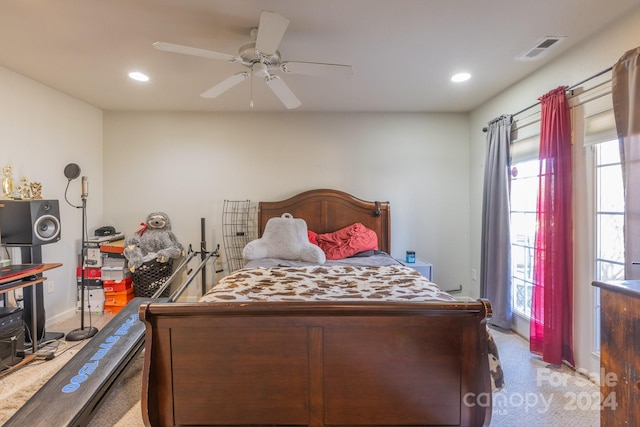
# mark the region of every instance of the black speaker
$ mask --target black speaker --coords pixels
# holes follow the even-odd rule
[[[59,204],[57,200],[1,200],[4,207],[0,207],[0,235],[2,243],[6,245],[23,246],[41,245],[55,242],[60,240],[60,217]]]

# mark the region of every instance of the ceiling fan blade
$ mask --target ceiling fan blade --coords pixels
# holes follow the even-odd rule
[[[199,95],[204,98],[214,98],[218,96],[236,85],[249,77],[249,72],[241,72],[236,74],[235,74],[219,83],[213,87],[206,91]]]
[[[190,55],[203,57],[218,60],[233,61],[235,58],[235,56],[228,54],[211,51],[203,49],[179,45],[171,43],[161,42],[153,42],[153,47],[159,50],[169,52]]]
[[[262,11],[259,24],[255,47],[261,53],[268,55],[275,53],[279,46],[289,23],[289,20],[274,12]]]
[[[277,76],[269,76],[265,79],[267,85],[272,91],[280,100],[284,104],[287,109],[292,109],[296,108],[301,105],[300,101],[281,78]]]
[[[348,65],[308,62],[285,62],[281,64],[281,68],[285,73],[296,74],[322,76],[334,76],[344,78],[350,78],[353,74],[353,68],[349,65]]]

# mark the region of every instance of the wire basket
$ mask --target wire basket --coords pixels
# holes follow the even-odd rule
[[[256,206],[251,204],[250,200],[238,201],[224,200],[223,211],[223,241],[225,248],[226,261],[229,273],[244,267],[245,262],[242,255],[243,247],[255,238],[257,233]]]
[[[134,271],[132,275],[133,279],[133,283],[134,293],[136,297],[153,297],[156,292],[160,289],[173,273],[173,263],[170,261],[165,263],[161,263],[156,260],[152,260],[143,264]],[[162,293],[159,297],[169,297],[170,293],[170,285]]]

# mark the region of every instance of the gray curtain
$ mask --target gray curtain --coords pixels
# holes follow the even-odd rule
[[[640,68],[640,47],[625,53],[613,67],[612,76],[612,95],[615,119],[619,139],[623,173],[623,182],[625,198],[625,219],[624,223],[625,245],[625,278],[629,280],[640,279],[640,228]]]
[[[481,266],[480,295],[491,302],[493,311],[492,324],[505,329],[510,329],[512,324],[511,297],[512,292],[510,234],[509,168],[510,164],[509,150],[510,146],[512,115],[504,115],[490,122],[487,131],[487,147],[485,165],[482,217]]]

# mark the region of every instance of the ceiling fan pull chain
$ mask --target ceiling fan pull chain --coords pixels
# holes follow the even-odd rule
[[[253,69],[251,69],[250,74],[250,101],[249,105],[252,110],[254,106],[253,97]]]

